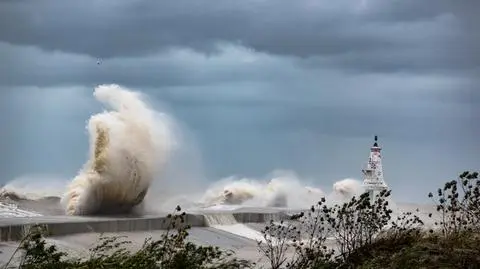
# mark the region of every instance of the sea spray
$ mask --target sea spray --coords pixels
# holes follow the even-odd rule
[[[348,178],[336,182],[333,184],[333,188],[334,192],[342,194],[358,194],[363,192],[362,186],[360,181],[353,179]]]
[[[151,185],[148,193],[145,197],[143,211],[147,214],[155,214],[169,212],[179,204],[185,210],[198,208],[197,203],[201,196],[200,190],[204,190],[212,181],[207,179],[204,172],[203,159],[195,134],[184,124],[177,117],[169,123],[170,130],[168,131],[175,136],[175,148],[170,152],[169,157],[164,170],[162,170],[162,180],[155,180]],[[169,112],[173,109],[168,109],[168,104],[160,103],[156,100],[155,105],[159,105],[163,111]],[[169,116],[174,113],[168,113]]]
[[[94,89],[94,96],[97,100],[109,106],[112,110],[93,115],[88,122],[87,128],[90,140],[90,155],[88,161],[69,185],[61,200],[67,215],[86,215],[100,213],[119,213],[131,211],[135,207],[142,203],[153,181],[164,167],[166,160],[174,142],[169,131],[169,123],[166,117],[150,108],[145,101],[140,93],[131,91],[116,85],[102,85]]]
[[[341,203],[346,202],[354,196],[359,197],[364,191],[364,190],[360,181],[355,179],[349,178],[337,181],[333,185],[333,191],[326,197],[328,202],[335,203]]]
[[[362,193],[362,187],[360,181],[353,179],[345,179],[334,183],[333,188],[333,192],[326,194],[319,188],[308,186],[305,181],[300,179],[294,172],[288,171],[275,171],[266,179],[237,178],[233,177],[224,179],[213,184],[206,191],[201,201],[206,207],[211,207],[221,205],[237,205],[259,207],[281,207],[295,209],[305,209],[317,203],[323,196],[333,203],[343,202],[346,201],[355,195],[357,196]]]

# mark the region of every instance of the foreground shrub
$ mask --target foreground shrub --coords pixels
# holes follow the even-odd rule
[[[458,179],[445,183],[444,187],[438,189],[436,199],[431,192],[429,195],[437,205],[437,210],[440,214],[441,219],[437,224],[441,229],[444,236],[455,236],[467,230],[474,230],[478,232],[480,228],[480,181],[478,178],[478,172],[474,172],[472,173],[467,171],[461,174]]]
[[[321,266],[331,266],[338,263],[348,263],[351,253],[357,249],[372,243],[375,237],[390,221],[392,211],[388,207],[387,199],[390,195],[390,191],[382,191],[372,201],[368,193],[361,194],[359,198],[353,197],[349,202],[342,204],[327,205],[324,198],[308,211],[296,216],[287,224],[283,223],[277,224],[271,222],[263,232],[264,242],[258,242],[259,249],[263,252],[269,261],[272,268],[279,268],[284,264],[289,268],[309,268]],[[327,237],[332,237],[337,247],[326,247]],[[288,263],[286,258],[289,247],[293,253]]]
[[[308,211],[292,216],[291,220],[279,224],[271,222],[263,232],[264,241],[258,243],[259,249],[263,251],[272,268],[426,268],[480,268],[480,184],[477,173],[466,172],[461,174],[457,180],[448,182],[438,192],[437,210],[441,219],[432,230],[427,231],[422,220],[412,212],[404,212],[392,221],[392,213],[387,200],[391,191],[382,191],[372,201],[366,193],[353,198],[346,203],[330,206],[323,199]]]

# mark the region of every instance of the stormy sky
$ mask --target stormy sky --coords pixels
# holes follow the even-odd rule
[[[480,8],[480,2],[473,0],[280,0],[116,1],[0,0],[0,167],[1,183],[25,175],[55,175],[68,180],[82,167],[88,152],[88,138],[85,132],[85,122],[91,114],[102,110],[91,95],[96,84],[114,83],[146,93],[157,106],[174,116],[184,128],[195,148],[185,161],[186,170],[212,181],[231,175],[262,177],[275,169],[294,170],[300,177],[328,190],[336,180],[348,177],[361,178],[361,167],[366,160],[374,135],[378,133],[384,152],[385,176],[397,199],[403,201],[426,201],[426,194],[464,170],[478,169],[480,161],[479,122],[480,86],[480,18],[476,15]]]

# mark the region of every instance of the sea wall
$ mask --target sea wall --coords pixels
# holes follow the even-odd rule
[[[46,236],[59,236],[84,233],[104,233],[148,231],[159,230],[164,230],[168,228],[170,224],[170,220],[165,216],[157,216],[110,218],[74,217],[59,216],[55,217],[42,217],[14,218],[4,219],[0,220],[0,241],[19,241],[26,235],[32,226],[37,225],[41,225],[46,231]],[[237,223],[265,223],[271,220],[278,221],[288,218],[288,214],[281,212],[269,213],[249,212],[225,213],[215,213],[215,215],[232,215]],[[208,227],[206,216],[211,215],[211,212],[206,214],[186,214],[184,224],[193,227]]]

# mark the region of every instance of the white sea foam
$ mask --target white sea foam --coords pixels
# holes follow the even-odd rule
[[[217,229],[249,239],[257,241],[264,241],[262,233],[253,229],[249,227],[244,224],[238,223],[233,215],[226,213],[221,214],[206,214],[205,219],[208,226]]]
[[[2,218],[15,217],[32,217],[41,216],[41,214],[34,212],[29,211],[20,209],[16,204],[14,204],[0,203],[0,217]]]

